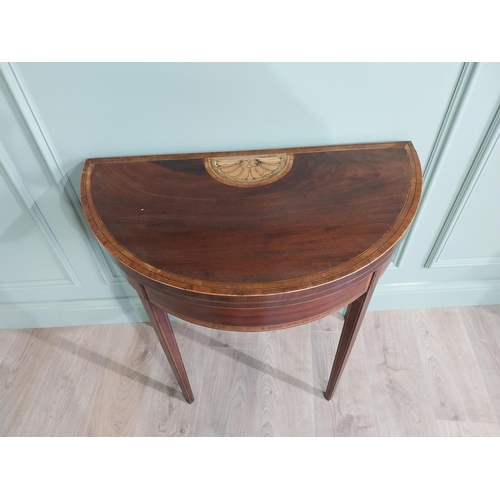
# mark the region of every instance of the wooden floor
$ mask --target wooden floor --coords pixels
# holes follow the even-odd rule
[[[146,324],[127,324],[23,330],[0,330],[0,435],[7,436],[500,436],[500,306],[375,312],[368,313],[333,400],[327,403],[323,396],[343,322],[334,315],[307,325],[287,330],[259,333],[221,332],[177,321],[173,324],[195,396],[192,406],[185,403],[152,328]]]

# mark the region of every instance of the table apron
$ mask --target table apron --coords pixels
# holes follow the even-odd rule
[[[283,294],[260,296],[211,296],[174,289],[158,291],[146,285],[139,284],[129,277],[129,281],[144,298],[171,314],[187,321],[204,326],[220,329],[243,331],[259,331],[290,327],[310,322],[332,313],[347,305],[368,290],[372,274],[354,280],[341,288],[332,284]]]

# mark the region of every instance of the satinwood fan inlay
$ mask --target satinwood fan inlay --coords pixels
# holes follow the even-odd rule
[[[205,159],[205,166],[209,174],[218,181],[230,185],[240,187],[255,187],[271,183],[276,181],[283,177],[291,169],[293,162],[293,154],[280,154],[278,155],[246,156],[230,157],[214,157]]]

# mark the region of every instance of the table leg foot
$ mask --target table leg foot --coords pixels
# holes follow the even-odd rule
[[[327,400],[331,400],[335,391],[356,338],[363,319],[367,309],[372,295],[381,272],[378,271],[374,273],[368,289],[365,293],[352,302],[348,307],[345,316],[344,323],[329,380],[324,396]]]
[[[177,380],[179,384],[186,401],[190,404],[194,401],[194,398],[187,374],[181,355],[168,315],[164,310],[150,302],[139,293],[143,305],[148,315],[155,332]]]

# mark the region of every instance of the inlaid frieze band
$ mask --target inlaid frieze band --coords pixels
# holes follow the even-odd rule
[[[242,187],[255,187],[260,186],[274,182],[282,178],[291,169],[293,162],[293,154],[273,154],[275,155],[212,157],[205,159],[205,166],[208,172],[213,178],[222,183],[233,186]]]

